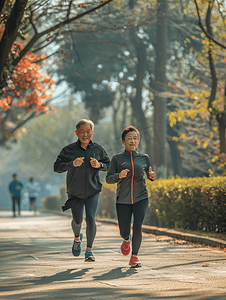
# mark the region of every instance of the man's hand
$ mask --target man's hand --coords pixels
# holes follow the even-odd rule
[[[94,158],[90,157],[90,163],[93,168],[100,168],[101,166],[101,164]]]
[[[126,169],[122,170],[119,174],[119,178],[121,179],[126,177],[129,171],[128,169]]]
[[[17,190],[20,190],[21,188],[22,187],[18,185],[14,188]]]
[[[155,172],[153,172],[151,167],[149,167],[149,178],[153,180],[155,180],[157,177]]]
[[[73,166],[76,167],[81,166],[82,165],[84,161],[84,157],[77,157],[73,162]]]

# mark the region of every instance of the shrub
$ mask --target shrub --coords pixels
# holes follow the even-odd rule
[[[197,230],[201,223],[203,228],[209,231],[213,230],[226,231],[226,225],[225,215],[226,211],[226,184],[225,177],[211,177],[207,178],[201,177],[203,178],[173,178],[165,180],[157,180],[154,182],[147,182],[147,185],[150,197],[150,201],[155,208],[158,219],[160,224],[165,222],[168,227],[173,228],[180,227],[186,229]]]

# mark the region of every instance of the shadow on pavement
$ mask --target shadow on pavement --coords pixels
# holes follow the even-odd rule
[[[18,300],[29,300],[46,299],[51,300],[60,299],[64,300],[71,299],[81,299],[98,300],[115,299],[120,300],[124,299],[128,300],[133,299],[141,299],[164,300],[180,300],[187,299],[212,300],[226,300],[225,295],[218,296],[213,297],[197,298],[193,294],[187,295],[182,294],[177,296],[156,296],[155,291],[147,293],[140,293],[133,290],[129,291],[123,288],[107,287],[102,288],[98,287],[83,288],[78,285],[80,284],[74,284],[74,288],[59,287],[58,289],[57,286],[53,289],[49,290],[48,289],[44,290],[27,291],[22,291],[18,294],[13,296],[4,296],[5,300],[17,299]]]
[[[121,270],[126,269],[122,267],[118,267],[118,268],[110,270],[110,271],[106,273],[99,276],[93,276],[94,280],[110,280],[123,278],[128,277],[138,272],[137,271],[137,270],[133,268],[128,268],[125,273]]]
[[[88,272],[88,271],[93,268],[84,268],[84,269],[77,271],[74,269],[69,269],[65,271],[60,272],[50,276],[44,276],[39,278],[35,278],[32,280],[28,280],[25,282],[29,283],[29,282],[33,284],[40,285],[50,284],[56,282],[63,282],[76,279],[79,279]]]

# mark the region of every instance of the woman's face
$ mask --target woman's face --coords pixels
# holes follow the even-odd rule
[[[126,150],[130,152],[135,151],[139,143],[139,138],[136,132],[135,131],[131,131],[126,134],[124,142],[122,139],[123,146],[124,145]]]

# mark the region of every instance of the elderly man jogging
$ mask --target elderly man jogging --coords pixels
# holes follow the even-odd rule
[[[110,163],[110,160],[106,152],[103,147],[96,143],[91,141],[91,138],[94,132],[94,123],[90,120],[82,119],[77,123],[75,132],[78,137],[78,141],[63,148],[57,158],[54,164],[54,171],[60,173],[67,172],[67,186],[68,200],[62,208],[64,210],[71,209],[73,218],[72,223],[72,229],[74,233],[74,240],[72,248],[72,252],[74,256],[79,256],[81,251],[81,245],[82,239],[81,226],[83,219],[83,212],[85,206],[86,220],[86,230],[87,246],[85,254],[85,261],[96,261],[92,252],[92,247],[96,232],[95,216],[98,204],[100,190],[101,192],[102,185],[99,179],[99,170],[103,171],[107,171]]]

